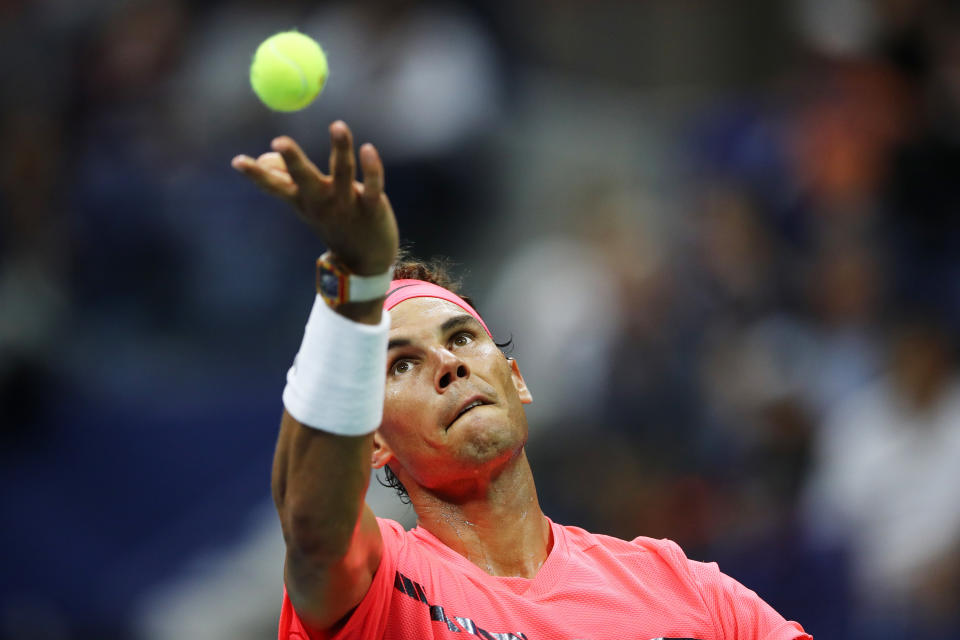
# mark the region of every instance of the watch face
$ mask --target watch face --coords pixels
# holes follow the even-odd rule
[[[335,300],[339,298],[340,288],[338,275],[328,270],[322,269],[319,274],[319,281],[318,286],[321,294],[324,298]]]

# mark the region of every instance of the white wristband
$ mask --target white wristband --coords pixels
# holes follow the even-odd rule
[[[356,436],[370,433],[378,428],[382,419],[385,387],[388,333],[390,324],[389,312],[384,310],[380,324],[375,326],[352,321],[335,312],[317,295],[305,331],[301,347],[287,375],[287,383],[282,396],[284,406],[290,415],[306,426],[341,435]]]

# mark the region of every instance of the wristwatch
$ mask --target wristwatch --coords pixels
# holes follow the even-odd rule
[[[331,308],[336,308],[347,302],[360,302],[373,300],[385,295],[392,280],[393,266],[385,273],[373,276],[360,276],[352,273],[344,266],[333,258],[332,253],[328,252],[319,257],[316,262],[316,286],[317,292]]]

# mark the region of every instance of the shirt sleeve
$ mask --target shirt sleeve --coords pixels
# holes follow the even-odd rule
[[[713,619],[721,638],[759,640],[814,640],[797,622],[788,621],[763,600],[754,592],[721,571],[716,563],[704,563],[688,560],[688,565]]]
[[[405,533],[401,525],[395,521],[377,518],[383,541],[383,552],[380,563],[366,594],[359,604],[339,626],[326,632],[311,631],[303,624],[284,589],[279,625],[278,640],[376,640],[382,638],[386,627],[387,617],[394,591],[393,586],[399,552],[404,542]]]

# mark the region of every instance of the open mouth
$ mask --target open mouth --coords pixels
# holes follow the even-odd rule
[[[478,407],[487,405],[491,403],[481,398],[477,398],[472,400],[462,407],[453,419],[448,426],[448,428],[465,414]]]

